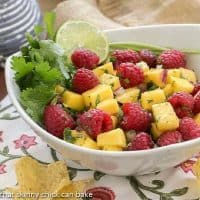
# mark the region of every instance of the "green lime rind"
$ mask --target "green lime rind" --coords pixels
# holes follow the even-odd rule
[[[171,49],[175,49],[174,48],[157,46],[158,45],[151,45],[143,43],[131,42],[111,42],[113,43],[109,43],[110,48],[111,50],[116,49],[132,49],[136,51],[139,51],[143,49],[148,49],[152,51],[156,54],[160,54],[163,51]],[[179,49],[183,52],[187,54],[200,54],[200,50],[186,49]]]
[[[64,49],[67,56],[70,57],[73,51],[77,48],[82,48],[80,47],[86,48],[94,52],[100,57],[100,61],[99,63],[103,62],[107,57],[109,52],[109,45],[106,37],[102,31],[100,30],[95,26],[87,22],[83,21],[69,21],[65,23],[58,29],[56,36],[56,43],[58,44]]]

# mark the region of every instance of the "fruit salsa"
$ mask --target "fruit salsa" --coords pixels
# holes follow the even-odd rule
[[[130,151],[151,149],[182,142],[200,137],[200,83],[198,83],[195,72],[191,70],[187,64],[186,56],[182,51],[173,49],[166,49],[160,52],[145,48],[137,50],[126,48],[110,48],[110,51],[105,50],[103,55],[98,54],[98,45],[93,48],[81,39],[82,47],[74,37],[70,37],[73,41],[72,49],[65,51],[67,44],[61,42],[68,34],[72,34],[73,31],[69,31],[68,25],[58,31],[56,41],[58,44],[51,40],[41,40],[28,35],[29,46],[23,47],[21,56],[12,58],[13,69],[15,72],[15,79],[21,91],[20,101],[27,113],[39,124],[51,134],[73,144],[83,147],[97,150],[112,151]],[[95,31],[101,39],[106,40],[105,36],[100,35],[99,31]],[[63,32],[67,26],[69,32]]]

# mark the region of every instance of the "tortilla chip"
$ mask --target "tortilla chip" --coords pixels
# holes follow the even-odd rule
[[[48,165],[42,164],[35,160],[30,157],[23,157],[18,160],[15,168],[18,184],[18,186],[14,188],[8,188],[7,191],[13,193],[15,197],[14,200],[36,200],[34,199],[43,200],[55,200],[53,199],[60,200],[66,199],[73,200],[80,200],[76,196],[77,193],[83,193],[84,189],[89,181],[79,181],[73,182],[70,180],[66,165],[64,161],[58,161]],[[22,197],[16,196],[19,194],[33,194],[33,196],[26,196]],[[57,195],[52,197],[51,194]],[[47,196],[42,196],[47,193]],[[63,197],[64,194],[67,198]],[[34,194],[37,195],[39,196],[34,196]]]

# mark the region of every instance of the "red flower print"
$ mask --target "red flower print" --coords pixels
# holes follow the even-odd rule
[[[86,192],[87,194],[91,194],[92,198],[92,200],[115,200],[115,193],[110,188],[106,187],[95,187],[90,189],[89,188]]]
[[[18,149],[23,147],[23,148],[27,149],[31,147],[32,146],[36,145],[37,143],[36,141],[35,143],[36,137],[34,136],[29,136],[24,134],[18,139],[13,141],[15,145],[15,149]]]
[[[3,131],[0,131],[0,142],[4,142],[3,141],[2,134],[3,136]]]
[[[193,166],[196,161],[192,160],[188,160],[180,164],[181,169],[186,173],[191,172],[189,171],[193,172],[192,169]]]
[[[0,174],[2,174],[6,173],[5,167],[7,166],[5,164],[1,164],[0,167]]]

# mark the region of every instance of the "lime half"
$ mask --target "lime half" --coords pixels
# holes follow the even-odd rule
[[[67,56],[70,57],[72,53],[76,48],[80,48],[82,47],[90,50],[96,53],[100,58],[100,63],[104,61],[107,57],[109,51],[109,47],[107,39],[102,31],[101,31],[93,25],[87,22],[83,21],[69,21],[65,23],[58,29],[56,36],[56,43],[60,45],[65,51]]]

